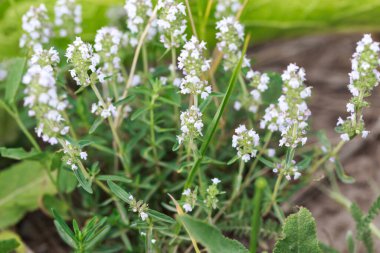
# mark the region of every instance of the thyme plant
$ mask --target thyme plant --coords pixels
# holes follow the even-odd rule
[[[40,194],[40,206],[53,221],[62,240],[75,252],[264,252],[272,249],[276,252],[336,252],[317,240],[315,220],[307,209],[301,208],[294,214],[284,212],[283,203],[291,202],[292,193],[313,181],[316,172],[325,173],[330,184],[324,191],[351,211],[357,224],[356,236],[348,242],[349,252],[355,252],[355,241],[362,241],[368,252],[375,252],[372,237],[380,238],[380,230],[371,223],[380,210],[378,199],[365,215],[356,204],[350,203],[334,185],[338,179],[345,183],[353,182],[344,172],[339,159],[339,150],[358,135],[364,138],[371,133],[365,129],[363,110],[370,105],[366,100],[380,81],[379,64],[379,45],[368,33],[358,43],[353,58],[348,88],[353,96],[347,105],[348,118],[339,118],[336,129],[342,141],[335,146],[320,134],[320,144],[308,144],[308,138],[318,131],[310,128],[309,119],[312,115],[307,105],[313,89],[307,82],[307,72],[292,62],[282,73],[258,72],[251,62],[251,54],[247,49],[251,41],[239,19],[248,1],[208,1],[207,5],[197,9],[188,0],[126,0],[118,18],[123,20],[124,25],[102,27],[91,37],[82,33],[86,26],[80,20],[87,7],[72,0],[57,0],[52,17],[44,5],[33,6],[23,15],[20,47],[23,57],[0,67],[0,82],[4,82],[5,92],[0,104],[15,120],[27,139],[20,148],[1,147],[1,156],[17,160],[29,170],[42,167],[43,173],[48,175],[47,186]],[[215,25],[216,45],[203,40],[210,25]],[[196,22],[195,11],[205,16],[203,22]],[[56,43],[55,37],[63,38],[64,43]],[[243,244],[250,240],[250,250]]]

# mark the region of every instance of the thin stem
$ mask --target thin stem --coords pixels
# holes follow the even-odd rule
[[[122,143],[118,134],[117,129],[111,117],[108,117],[108,120],[115,143],[117,146],[117,155],[121,161],[126,174],[129,176],[131,175],[131,172],[124,158],[124,149]],[[106,107],[105,102],[95,84],[91,84],[91,88],[92,88],[96,96],[103,106]]]
[[[144,74],[146,79],[148,76],[149,71],[148,60],[148,56],[147,51],[146,44],[143,44],[142,49],[143,66]]]
[[[29,132],[21,120],[17,111],[14,113],[14,117],[13,117],[20,128],[21,130],[28,139],[35,149],[39,152],[41,152],[41,149],[37,142]],[[13,116],[12,113],[11,115]]]
[[[208,2],[202,23],[200,35],[202,40],[204,40],[206,27],[207,27],[208,19],[209,18],[212,7],[214,0],[209,0]]]
[[[311,174],[315,173],[317,169],[331,157],[333,157],[337,155],[344,145],[345,143],[344,141],[340,141],[336,147],[329,153],[325,154],[325,156],[324,156],[317,161],[309,171],[309,174]]]
[[[213,220],[215,223],[224,213],[233,203],[244,191],[244,189],[251,185],[252,180],[251,176],[255,170],[256,167],[261,157],[264,153],[268,146],[270,142],[272,134],[272,132],[268,132],[268,133],[265,138],[265,143],[262,148],[259,152],[249,171],[246,176],[241,188],[240,189],[236,194],[231,196],[231,197],[227,202],[219,211],[215,216]]]
[[[136,70],[138,58],[144,42],[153,21],[156,17],[158,9],[158,5],[156,5],[150,18],[143,32],[140,37],[138,44],[136,48],[129,75],[122,95],[121,98],[122,99],[126,98],[128,94],[129,89],[132,83],[134,75]],[[117,115],[115,121],[117,127],[120,127],[119,126],[121,122],[121,118],[123,107],[125,105],[120,105],[117,111]]]
[[[253,201],[253,210],[251,222],[251,233],[250,248],[250,252],[252,253],[256,253],[257,248],[257,244],[259,236],[260,226],[261,226],[260,221],[261,214],[262,200],[264,193],[265,188],[267,187],[267,183],[265,179],[266,178],[259,178],[256,180],[255,189],[255,195]]]
[[[190,21],[192,29],[192,31],[195,37],[199,37],[197,35],[197,33],[195,25],[192,14],[189,2],[188,0],[185,0],[186,5],[188,12],[188,14]]]

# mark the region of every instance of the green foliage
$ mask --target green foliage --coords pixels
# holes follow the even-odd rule
[[[7,253],[14,252],[12,251],[19,247],[20,244],[14,239],[8,239],[6,240],[0,240],[0,252],[3,253]]]
[[[16,160],[21,160],[33,158],[40,154],[42,154],[41,153],[33,149],[32,150],[28,152],[26,151],[22,148],[12,148],[0,147],[0,153],[1,157],[8,158]]]
[[[73,219],[73,232],[58,213],[53,209],[54,219],[55,217],[54,223],[62,239],[71,247],[77,251],[74,252],[80,253],[93,252],[93,248],[107,235],[111,227],[108,225],[106,225],[107,218],[100,219],[95,217],[88,221],[81,231],[79,228],[78,223]]]
[[[23,73],[26,62],[26,58],[16,58],[12,59],[8,64],[8,75],[7,79],[5,83],[5,101],[10,104],[14,103],[17,92],[18,89],[21,83]]]
[[[0,229],[15,224],[23,217],[26,212],[34,210],[38,207],[38,200],[45,194],[52,194],[56,193],[56,189],[50,180],[48,175],[46,172],[46,167],[39,162],[31,161],[23,161],[12,166],[0,172]]]
[[[354,219],[356,223],[356,237],[357,239],[362,241],[364,244],[368,252],[370,253],[374,252],[373,238],[372,237],[370,226],[371,222],[376,218],[380,211],[380,197],[378,197],[374,203],[370,207],[367,215],[364,215],[362,211],[359,206],[355,203],[352,204],[350,210],[351,210],[351,214]],[[353,246],[351,245],[354,243],[349,241],[349,249],[351,250],[356,247]]]
[[[277,241],[274,249],[274,253],[290,253],[299,252],[318,253],[322,253],[321,249],[320,249],[316,235],[316,228],[315,221],[310,212],[305,208],[301,207],[298,212],[289,216],[285,221],[283,228],[283,237],[278,241]]]
[[[186,229],[190,236],[207,248],[208,253],[232,253],[230,252],[239,253],[248,253],[249,251],[241,244],[238,241],[227,238],[215,227],[197,219],[191,217],[187,215],[180,215],[176,217],[183,225]]]

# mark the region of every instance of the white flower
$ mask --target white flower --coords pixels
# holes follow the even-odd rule
[[[158,29],[161,34],[160,41],[164,44],[165,48],[176,48],[180,46],[180,44],[186,40],[186,33],[185,35],[187,21],[186,18],[186,9],[183,3],[178,3],[173,0],[161,0],[157,3],[160,9],[159,16],[157,22]]]
[[[88,156],[86,152],[80,152],[80,155],[81,159],[86,160],[87,160],[87,156]]]
[[[237,155],[245,162],[247,162],[252,158],[256,156],[257,150],[256,148],[259,146],[259,136],[253,129],[249,130],[246,129],[245,125],[240,125],[239,127],[235,129],[235,133],[237,134],[232,136],[232,147],[236,148],[237,152]]]
[[[217,178],[213,178],[212,181],[212,183],[216,185],[220,183],[221,181],[221,180]]]
[[[81,33],[82,29],[81,27],[82,17],[82,9],[81,5],[77,4],[75,0],[57,0],[54,8],[55,16],[55,25],[59,32],[60,37],[72,36],[72,35]]]
[[[191,212],[192,211],[192,207],[189,203],[185,203],[183,206],[184,209],[186,213]]]
[[[181,123],[181,128],[182,134],[179,136],[177,136],[177,139],[180,144],[185,140],[192,140],[198,137],[198,136],[202,136],[202,131],[203,125],[202,118],[202,114],[199,109],[195,106],[191,106],[191,108],[186,111],[181,113],[180,117]]]
[[[216,37],[219,42],[218,42],[217,46],[219,51],[223,52],[224,64],[225,70],[232,69],[237,63],[241,57],[241,51],[244,39],[244,27],[231,16],[225,17],[221,20],[217,22],[216,27],[217,31]],[[245,65],[249,65],[247,62]]]
[[[52,35],[52,31],[51,24],[48,17],[47,12],[46,6],[43,4],[39,4],[41,5],[37,7],[31,6],[29,10],[23,15],[22,20],[22,25],[23,35],[21,36],[19,44],[21,48],[25,47],[34,51],[34,50],[41,49],[43,44],[48,44],[49,40]]]
[[[348,140],[349,142],[350,138],[348,134],[346,132],[345,134],[341,134],[341,136],[340,136],[342,140],[347,142]]]
[[[241,8],[241,4],[240,0],[218,0],[216,7],[215,17],[218,18],[220,18],[230,16],[235,16],[235,15],[239,10]]]
[[[0,82],[4,81],[7,77],[8,72],[4,69],[0,68]]]
[[[148,218],[148,214],[144,212],[140,212],[139,214],[142,220],[143,221],[144,221]]]
[[[185,191],[181,194],[185,196],[190,196],[191,192],[191,190],[192,189],[188,188],[185,190],[183,190]]]

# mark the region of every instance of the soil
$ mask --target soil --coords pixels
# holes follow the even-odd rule
[[[351,68],[350,58],[355,49],[356,42],[361,38],[362,34],[339,34],[341,35],[326,36],[322,35],[295,39],[278,41],[254,46],[252,52],[254,68],[263,71],[272,70],[282,72],[289,63],[295,63],[305,68],[309,85],[313,86],[313,97],[311,102],[312,118],[312,130],[325,129],[330,140],[334,143],[339,142],[339,137],[334,131],[338,116],[345,116],[345,106],[350,96],[347,86],[349,73]],[[380,132],[380,123],[378,114],[380,107],[380,90],[376,88],[370,100],[372,107],[365,112],[365,119],[367,123],[367,127],[371,132],[371,137],[364,141],[358,139],[348,144],[342,151],[343,166],[348,174],[356,178],[356,182],[351,185],[340,184],[341,192],[350,200],[357,203],[365,212],[380,192],[380,187],[378,183],[380,179],[380,149],[378,136]],[[350,230],[354,232],[355,224],[348,211],[321,192],[312,184],[310,188],[299,193],[289,205],[296,205],[308,207],[317,221],[318,237],[321,241],[331,245],[341,252],[346,252],[346,233]],[[49,252],[62,253],[69,251],[59,239],[51,220],[39,212],[28,214],[17,227],[18,232],[30,248],[37,253],[45,253]],[[380,228],[380,219],[374,222]],[[380,36],[374,36],[375,40],[380,41]],[[380,243],[376,241],[376,246],[380,249]],[[362,248],[358,252],[364,252]]]

